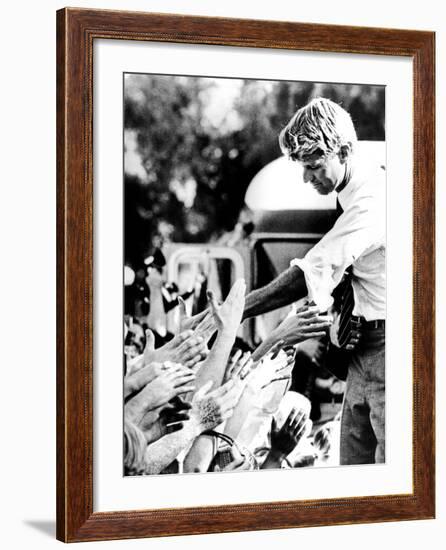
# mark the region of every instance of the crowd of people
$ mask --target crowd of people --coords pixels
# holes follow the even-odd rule
[[[166,303],[166,284],[163,269],[148,266],[146,280],[150,295],[150,306],[146,315],[125,317],[124,430],[124,470],[127,475],[246,470],[339,464],[339,415],[315,428],[312,419],[312,404],[309,398],[297,390],[295,373],[302,367],[305,345],[316,358],[318,351],[318,339],[325,337],[331,322],[315,305],[307,304],[293,310],[254,350],[237,335],[244,317],[246,286],[242,278],[236,281],[225,300],[220,304],[212,290],[206,292],[207,301],[202,310],[192,315],[194,295],[176,296],[173,303]],[[167,309],[178,308],[178,329],[175,335],[167,330]],[[333,383],[330,377],[325,383]]]

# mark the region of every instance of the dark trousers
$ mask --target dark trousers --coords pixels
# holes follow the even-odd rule
[[[352,355],[350,359],[343,404],[341,426],[340,457],[340,465],[381,463],[385,462],[385,328],[378,328],[365,331],[358,347]]]

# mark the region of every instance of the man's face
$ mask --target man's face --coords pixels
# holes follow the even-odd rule
[[[344,177],[345,173],[345,164],[340,158],[340,154],[336,153],[324,158],[314,155],[305,159],[301,164],[303,167],[303,178],[305,183],[310,182],[315,190],[322,195],[326,195],[330,193],[335,189],[336,185],[340,183]]]

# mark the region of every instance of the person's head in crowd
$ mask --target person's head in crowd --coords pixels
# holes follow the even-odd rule
[[[137,320],[133,319],[129,326],[127,328],[125,337],[124,350],[126,356],[130,359],[135,357],[139,355],[143,352],[145,345],[146,340],[144,328]]]
[[[340,422],[335,420],[325,422],[314,434],[313,439],[313,443],[317,457],[316,465],[333,466],[339,465],[340,453]]]
[[[124,283],[125,287],[130,286],[134,283],[135,279],[135,275],[136,276],[134,271],[130,266],[126,265],[124,267]]]
[[[311,182],[317,192],[324,195],[333,191],[343,180],[346,174],[347,164],[355,148],[357,137],[351,117],[348,112],[335,102],[325,98],[315,98],[305,106],[299,109],[280,133],[279,142],[282,151],[288,158],[300,162],[303,168],[303,177],[305,182]]]

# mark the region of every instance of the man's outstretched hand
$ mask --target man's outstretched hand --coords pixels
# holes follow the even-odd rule
[[[305,306],[297,310],[296,314],[288,316],[273,332],[274,340],[283,340],[285,346],[295,345],[309,338],[319,338],[325,336],[332,323],[331,318],[326,315],[321,315],[320,311],[317,306]]]

